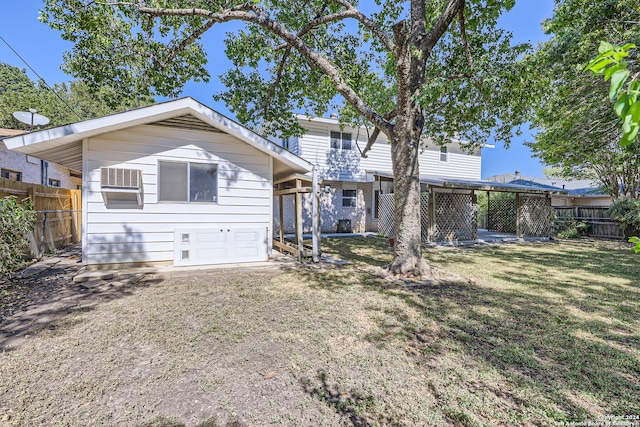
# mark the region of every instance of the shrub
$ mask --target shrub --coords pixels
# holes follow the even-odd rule
[[[29,246],[28,241],[26,237],[28,233],[33,231],[36,221],[36,213],[32,210],[33,206],[32,202],[29,198],[19,202],[15,196],[9,196],[4,198],[0,199],[0,274],[5,274],[15,269],[23,258]]]
[[[554,213],[554,233],[557,237],[565,239],[572,238],[578,238],[587,234],[589,227],[588,221],[577,221],[570,212],[568,215],[564,215],[560,220]]]
[[[640,200],[632,199],[618,199],[610,207],[607,214],[611,219],[620,223],[622,228],[624,229],[627,236],[630,236],[636,234],[640,231]]]

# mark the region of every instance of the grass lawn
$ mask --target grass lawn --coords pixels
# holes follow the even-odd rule
[[[595,421],[605,416],[640,416],[640,259],[626,244],[588,241],[490,246],[460,249],[428,249],[425,254],[429,263],[462,277],[433,284],[400,286],[371,275],[369,267],[388,263],[393,255],[385,239],[368,238],[323,240],[324,251],[351,260],[354,264],[331,270],[217,272],[211,275],[131,286],[114,296],[93,295],[94,304],[51,314],[47,328],[40,325],[18,349],[0,353],[0,425],[116,425],[141,426],[308,425],[384,425],[433,426],[556,425],[562,421]]]

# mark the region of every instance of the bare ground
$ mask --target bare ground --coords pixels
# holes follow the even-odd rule
[[[549,425],[562,421],[595,419],[606,414],[634,414],[640,412],[640,382],[638,291],[631,283],[638,270],[632,255],[625,259],[624,248],[601,247],[588,259],[588,245],[575,265],[565,261],[572,248],[561,246],[513,246],[505,250],[480,249],[434,251],[428,261],[474,278],[424,283],[393,283],[376,276],[371,266],[389,262],[390,250],[368,239],[327,243],[327,248],[353,260],[355,265],[329,270],[267,271],[216,271],[208,275],[163,281],[122,280],[102,283],[73,284],[70,279],[78,261],[45,272],[28,283],[15,282],[19,302],[3,299],[0,333],[0,425],[236,426],[271,425],[435,425]],[[596,268],[609,254],[618,261],[617,266]]]

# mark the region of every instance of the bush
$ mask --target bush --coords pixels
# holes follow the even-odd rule
[[[574,219],[573,214],[569,213],[569,215],[563,216],[561,220],[554,216],[554,233],[557,237],[565,239],[572,238],[578,238],[587,234],[589,227],[588,222],[584,221],[578,221]]]
[[[23,258],[29,246],[26,236],[33,231],[36,221],[36,213],[32,210],[33,206],[32,202],[29,198],[19,202],[15,196],[8,196],[0,200],[0,274],[5,274],[15,269]]]
[[[620,223],[622,228],[624,229],[627,236],[636,235],[640,232],[640,200],[632,199],[618,199],[610,207],[607,214],[611,219]]]

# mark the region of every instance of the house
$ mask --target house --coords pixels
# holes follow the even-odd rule
[[[381,194],[389,194],[393,192],[393,179],[380,179],[380,176],[392,176],[391,151],[387,138],[383,135],[378,138],[365,158],[361,157],[361,152],[367,144],[370,129],[341,126],[337,117],[323,118],[297,115],[298,122],[307,131],[303,136],[283,141],[283,145],[293,153],[314,164],[322,182],[323,195],[321,197],[321,232],[332,233],[339,231],[378,232],[378,204]],[[454,142],[442,147],[428,143],[419,156],[420,171],[429,175],[444,178],[479,180],[481,176],[481,149],[469,153],[460,148],[460,142]],[[285,220],[285,231],[290,232],[293,228],[293,205],[290,198],[284,202]],[[305,231],[311,230],[311,221],[307,216],[304,226]],[[306,210],[310,210],[310,197],[305,197]],[[275,210],[279,209],[276,203]]]
[[[81,185],[81,177],[79,172],[72,172],[67,168],[56,163],[46,161],[36,157],[8,150],[4,143],[0,142],[0,177],[7,179],[34,184],[71,189],[78,189]],[[0,141],[4,138],[16,136],[26,133],[26,131],[13,129],[0,129]]]
[[[529,177],[521,175],[517,170],[515,174],[507,173],[493,176],[486,179],[494,182],[507,183],[551,190],[561,190],[564,192],[554,194],[551,199],[552,206],[557,207],[589,206],[606,207],[610,206],[612,202],[611,196],[602,189],[597,183],[592,180],[586,179],[570,179]]]
[[[272,248],[274,180],[282,181],[291,175],[308,173],[313,169],[311,164],[191,98],[183,98],[137,109],[4,139],[6,146],[13,151],[60,164],[82,175],[82,260],[85,265],[96,268],[113,264],[142,265],[161,263],[179,266],[265,261]]]

